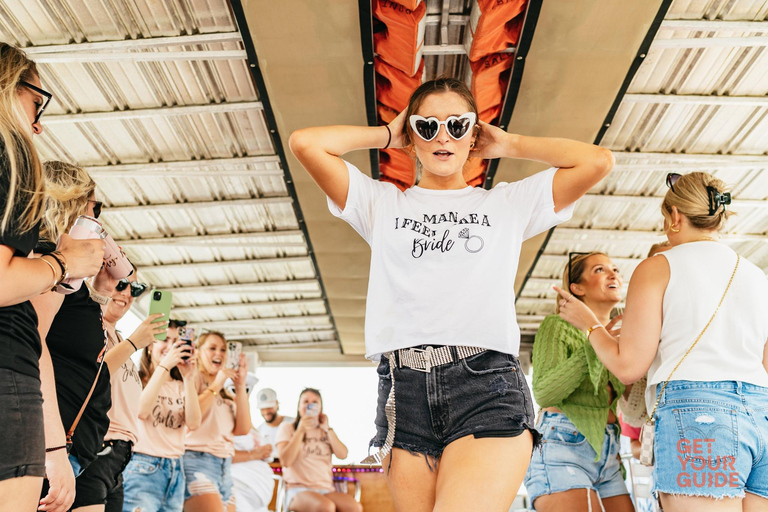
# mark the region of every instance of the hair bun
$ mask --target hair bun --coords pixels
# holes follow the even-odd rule
[[[726,210],[726,205],[731,205],[731,194],[728,192],[720,192],[715,187],[707,186],[706,188],[709,200],[709,215],[711,216],[716,214],[721,204],[725,213]]]

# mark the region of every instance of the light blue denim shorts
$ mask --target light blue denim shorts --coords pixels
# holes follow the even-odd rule
[[[147,512],[181,512],[183,508],[185,483],[182,458],[161,458],[139,453],[134,453],[123,474],[124,497],[123,512],[131,512],[137,509]]]
[[[735,381],[698,382],[692,381],[671,381],[666,387],[656,413],[654,454],[655,459],[653,492],[692,496],[721,497],[743,497],[746,491],[768,499],[768,388]],[[659,384],[657,393],[662,390]]]
[[[308,491],[324,495],[334,491],[322,489],[317,489],[305,487],[291,487],[286,490],[285,500],[285,504],[286,510],[290,510],[290,506],[291,502],[299,493]]]
[[[595,461],[596,452],[564,413],[542,412],[536,425],[543,438],[541,448],[534,451],[524,482],[531,503],[540,496],[577,489],[594,489],[601,499],[629,493],[621,472],[621,465],[617,457],[620,449],[619,430],[618,425],[610,424],[606,426],[604,438],[599,460]]]
[[[234,503],[233,489],[234,485],[231,474],[231,458],[221,458],[205,452],[186,451],[183,457],[184,468],[186,479],[185,500],[198,495],[219,493],[223,504]]]

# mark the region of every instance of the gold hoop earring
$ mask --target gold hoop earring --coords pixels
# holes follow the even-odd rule
[[[674,233],[679,233],[680,231],[680,229],[675,229],[673,224],[671,227],[670,225],[670,231],[672,231]]]
[[[474,141],[470,143],[470,149],[473,149],[475,145],[475,142]]]

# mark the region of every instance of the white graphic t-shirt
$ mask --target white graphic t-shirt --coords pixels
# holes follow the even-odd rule
[[[432,190],[416,186],[402,192],[392,184],[372,180],[347,162],[350,181],[346,206],[343,211],[328,198],[330,212],[349,223],[369,244],[372,250],[365,323],[366,357],[378,360],[381,354],[398,349],[427,344],[435,345],[476,346],[518,356],[520,337],[514,306],[514,284],[521,246],[524,241],[570,218],[573,211],[573,204],[555,214],[551,183],[557,169],[552,168],[515,183],[499,183],[490,190],[468,187],[458,190]]]

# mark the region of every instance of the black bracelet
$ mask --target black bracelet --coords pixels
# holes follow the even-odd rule
[[[135,351],[137,351],[139,350],[135,344],[128,338],[127,337],[125,341],[128,341],[133,347]]]
[[[51,448],[47,448],[46,447],[45,452],[48,453],[56,451],[63,449],[66,449],[67,445],[64,445],[60,446]]]
[[[386,145],[381,149],[387,149],[389,146],[391,142],[392,133],[388,125],[384,125],[385,127],[388,131],[388,140]]]

